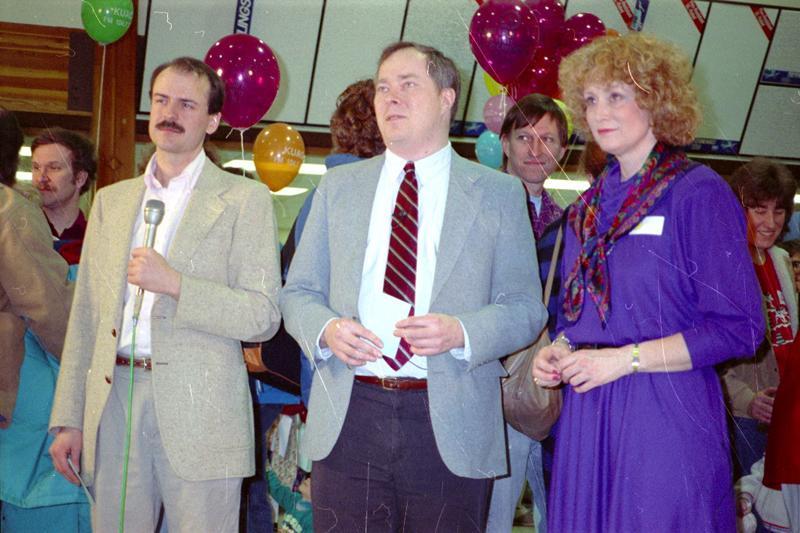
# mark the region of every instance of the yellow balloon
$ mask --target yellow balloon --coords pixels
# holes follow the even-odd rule
[[[301,135],[289,125],[281,123],[274,123],[263,128],[257,137],[253,147],[253,158],[256,170],[262,182],[266,184],[273,192],[277,191],[290,184],[298,173],[305,157],[305,147]]]
[[[573,123],[570,110],[569,109],[564,102],[558,99],[553,98],[554,102],[558,105],[564,114],[566,119],[567,127],[567,136],[568,140],[572,135],[573,131]]]
[[[493,79],[488,73],[484,72],[483,75],[484,80],[487,90],[492,97],[507,91],[505,91],[503,86]]]

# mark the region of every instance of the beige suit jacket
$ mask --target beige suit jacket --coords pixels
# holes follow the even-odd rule
[[[19,379],[19,370],[24,354],[24,337],[26,328],[30,328],[49,352],[56,356],[60,355],[64,338],[72,293],[72,285],[67,282],[68,265],[53,248],[53,240],[45,218],[40,209],[9,187],[0,184],[0,430],[9,426],[16,401]]]
[[[165,259],[182,274],[180,299],[157,294],[152,308],[151,325],[152,374],[157,422],[170,464],[179,476],[191,481],[249,476],[254,470],[252,416],[251,402],[240,344],[242,340],[261,341],[273,336],[279,325],[280,317],[277,305],[280,277],[275,223],[270,192],[263,184],[223,172],[206,160]],[[91,210],[50,423],[51,427],[83,428],[82,470],[90,484],[93,479],[98,425],[111,388],[123,308],[128,260],[134,223],[141,207],[145,186],[142,178],[118,183],[100,190]]]

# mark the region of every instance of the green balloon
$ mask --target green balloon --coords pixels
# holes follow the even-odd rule
[[[132,0],[82,0],[81,17],[83,25],[90,37],[102,45],[109,44],[121,38],[130,27],[134,15]]]

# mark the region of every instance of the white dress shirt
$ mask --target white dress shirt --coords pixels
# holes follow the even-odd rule
[[[414,162],[418,188],[418,214],[417,259],[414,312],[415,316],[422,316],[429,312],[441,232],[449,186],[452,151],[449,142],[445,147],[433,154]],[[359,316],[364,317],[369,313],[372,321],[380,320],[380,309],[372,304],[383,291],[391,231],[391,218],[395,207],[396,197],[404,176],[404,166],[409,162],[387,149],[372,207],[358,303]],[[356,374],[386,377],[404,377],[425,378],[427,374],[427,357],[415,355],[396,372],[381,358],[356,368]],[[465,348],[451,350],[449,355],[461,359],[468,359],[470,354],[467,334],[464,329]],[[331,349],[317,349],[317,356],[326,360],[332,354]]]
[[[187,165],[179,175],[171,179],[165,188],[155,177],[157,163],[155,155],[150,159],[144,178],[146,188],[134,227],[131,250],[143,246],[145,235],[143,208],[149,199],[160,199],[165,205],[164,216],[156,231],[154,249],[166,258],[173,238],[206,160],[205,152],[201,150],[194,160]],[[149,357],[151,353],[151,312],[156,294],[145,290],[142,306],[136,331],[135,358]],[[133,334],[133,313],[138,286],[128,283],[124,300],[122,331],[119,340],[118,353],[131,357]]]

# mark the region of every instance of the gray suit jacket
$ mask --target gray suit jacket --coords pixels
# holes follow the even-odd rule
[[[525,196],[519,180],[468,161],[453,153],[449,189],[439,245],[430,312],[454,315],[462,322],[469,337],[472,354],[468,362],[443,353],[428,360],[428,391],[433,428],[439,453],[449,469],[459,476],[476,478],[491,477],[506,473],[506,458],[499,378],[506,374],[498,359],[532,342],[546,319]],[[313,354],[316,340],[327,320],[337,317],[356,317],[372,205],[384,158],[380,157],[335,168],[326,174],[319,186],[280,300],[287,330],[297,339],[306,354]],[[304,447],[311,458],[318,461],[328,455],[338,439],[348,407],[355,373],[334,356],[318,364],[314,378]]]
[[[223,172],[207,160],[168,250],[167,262],[182,274],[180,301],[158,294],[152,307],[151,339],[155,409],[163,443],[172,468],[185,480],[201,480],[248,476],[254,472],[252,409],[240,340],[267,340],[278,329],[280,316],[277,305],[280,277],[277,242],[271,196],[266,186]],[[132,230],[140,208],[145,188],[142,178],[121,182],[100,190],[91,209],[50,424],[83,429],[82,469],[91,483],[93,476],[98,425],[111,388],[122,315]]]

